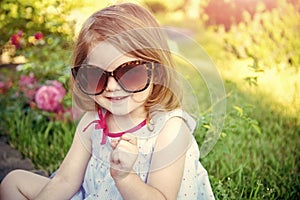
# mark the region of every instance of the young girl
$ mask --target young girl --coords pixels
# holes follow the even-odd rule
[[[172,59],[165,38],[157,23],[151,14],[140,6],[128,3],[108,7],[93,14],[85,23],[78,37],[74,53],[73,67],[71,68],[74,97],[77,106],[86,111],[79,123],[70,149],[60,167],[51,179],[20,170],[12,171],[1,183],[1,200],[24,199],[114,199],[156,199],[214,199],[207,173],[200,163],[198,146],[192,134],[196,125],[195,120],[182,109],[181,102],[182,98]]]

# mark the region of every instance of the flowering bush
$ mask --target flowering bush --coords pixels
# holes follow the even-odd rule
[[[19,86],[20,92],[22,92],[28,99],[33,100],[34,98],[35,93],[37,89],[37,80],[34,75],[35,74],[31,72],[28,76],[22,74],[20,77],[18,84]]]
[[[42,167],[48,171],[52,171],[57,168],[72,141],[75,127],[73,121],[70,121],[72,103],[70,93],[66,92],[62,99],[56,104],[59,108],[49,110],[45,110],[44,107],[38,107],[38,103],[35,98],[39,90],[45,86],[55,86],[47,80],[56,80],[61,83],[62,87],[66,89],[69,78],[69,71],[67,69],[73,44],[75,26],[69,17],[74,8],[82,7],[82,0],[72,0],[71,4],[65,1],[49,0],[36,1],[32,0],[1,0],[0,41],[0,64],[9,64],[4,66],[0,66],[0,134],[7,134],[9,137],[9,142],[26,156],[30,158],[36,165],[38,169]],[[20,63],[24,63],[15,70],[13,66]]]
[[[22,30],[19,30],[17,33],[13,34],[10,38],[10,44],[14,46],[17,50],[22,48],[23,47],[36,45],[40,44],[44,44],[46,42],[43,40],[44,36],[42,32],[37,32],[27,38],[27,41]]]
[[[48,80],[41,76],[37,76],[35,73],[24,70],[5,70],[5,68],[0,68],[0,129],[3,134],[7,134],[11,144],[24,154],[25,156],[30,158],[40,168],[42,164],[46,170],[51,172],[58,167],[57,159],[61,160],[66,153],[66,149],[61,147],[69,147],[71,143],[75,128],[73,120],[77,113],[74,113],[71,102],[70,93],[67,93],[64,85],[66,82],[62,81],[61,77],[57,77],[57,80]]]
[[[12,106],[18,106],[24,109],[29,108],[30,111],[35,112],[41,117],[42,116],[48,117],[48,119],[56,121],[58,120],[63,121],[71,121],[71,116],[73,115],[71,100],[69,97],[69,95],[61,82],[54,80],[47,80],[43,82],[38,80],[33,72],[31,72],[27,75],[22,74],[13,81],[10,79],[0,81],[0,93],[2,98],[6,98],[7,103],[18,102]],[[5,100],[1,100],[4,105]]]
[[[21,47],[21,41],[23,34],[23,32],[22,31],[18,31],[18,33],[12,35],[10,39],[11,44],[15,46],[17,48],[15,49],[20,49]]]
[[[63,88],[61,83],[56,81],[50,81],[48,82],[52,85],[44,85],[40,87],[37,91],[35,95],[35,102],[37,103],[37,107],[40,109],[47,111],[55,112],[59,112],[63,110],[61,103],[66,93],[65,89]]]
[[[0,84],[0,94],[4,94],[6,91],[6,84],[5,83],[1,81]]]
[[[5,94],[8,89],[12,86],[12,82],[9,78],[8,81],[0,81],[0,93],[1,95]]]
[[[36,32],[19,30],[10,36],[9,40],[6,44],[11,49],[13,49],[12,57],[16,56],[25,58],[16,68],[16,73],[20,75],[15,77],[15,73],[4,77],[0,75],[0,94],[6,94],[0,97],[1,103],[0,107],[7,108],[8,112],[13,112],[16,108],[27,109],[27,112],[35,112],[38,119],[45,117],[51,120],[58,121],[70,121],[72,116],[73,116],[71,107],[72,105],[70,96],[66,91],[63,85],[67,85],[69,78],[69,73],[65,62],[70,56],[70,51],[59,46],[62,43],[61,38],[55,38],[50,34],[45,35],[40,31],[36,31]],[[10,76],[13,80],[6,79]]]

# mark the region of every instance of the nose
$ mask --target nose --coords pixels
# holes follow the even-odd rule
[[[107,81],[107,85],[105,90],[108,91],[112,92],[115,91],[120,90],[120,87],[118,83],[113,76],[109,76]]]

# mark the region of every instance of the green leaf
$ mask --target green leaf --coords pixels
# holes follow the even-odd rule
[[[242,117],[243,115],[243,109],[241,107],[237,106],[233,106],[233,108],[237,111],[239,116]]]
[[[251,126],[260,136],[262,133],[260,127],[256,124],[251,124]]]

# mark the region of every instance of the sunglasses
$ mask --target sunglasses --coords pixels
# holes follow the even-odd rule
[[[94,65],[82,64],[71,69],[72,74],[75,81],[79,87],[82,92],[88,95],[99,95],[104,91],[107,86],[108,81],[109,77],[113,77],[118,83],[123,90],[129,93],[135,93],[143,91],[148,88],[150,84],[153,66],[157,63],[139,60],[135,61],[131,61],[124,63],[117,67],[114,71],[110,72],[104,70]]]

